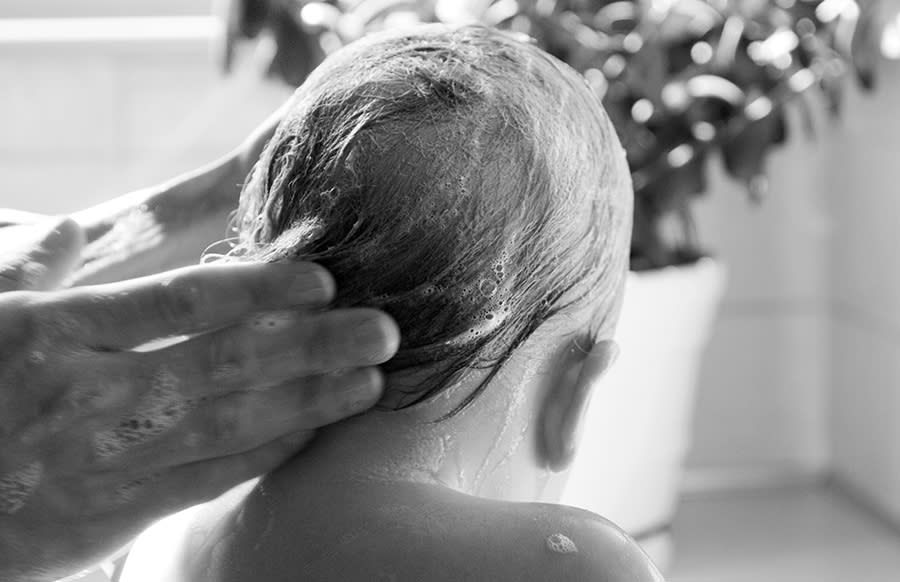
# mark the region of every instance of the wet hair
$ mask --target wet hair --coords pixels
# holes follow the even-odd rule
[[[480,393],[511,354],[548,318],[587,297],[614,311],[627,265],[631,212],[630,178],[621,148],[601,104],[578,73],[534,46],[489,28],[428,25],[369,37],[332,54],[295,93],[288,113],[262,154],[244,187],[235,223],[239,238],[233,255],[261,261],[308,260],[322,264],[334,275],[338,288],[337,306],[374,306],[395,317],[402,337],[398,355],[384,366],[387,372],[414,369],[427,372],[414,391],[393,397],[399,409],[435,395],[471,369],[491,370],[458,409],[465,407]]]

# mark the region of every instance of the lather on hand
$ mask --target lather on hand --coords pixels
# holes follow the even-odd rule
[[[381,395],[381,375],[374,366],[393,356],[399,342],[397,327],[386,314],[369,309],[324,310],[336,291],[328,272],[313,264],[227,264],[194,266],[125,282],[55,291],[22,291],[52,288],[76,261],[84,236],[72,221],[54,222],[0,229],[0,579],[13,582],[54,580],[92,565],[126,543],[146,525],[165,514],[214,497],[238,483],[273,469],[303,446],[316,428],[369,408]],[[133,350],[157,338],[182,335],[189,339],[151,351]]]

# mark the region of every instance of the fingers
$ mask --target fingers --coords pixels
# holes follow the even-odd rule
[[[110,459],[130,467],[161,469],[199,461],[227,456],[252,450],[296,432],[313,430],[363,412],[374,406],[381,396],[383,382],[381,373],[372,367],[348,372],[340,375],[323,375],[307,379],[300,383],[288,383],[265,391],[241,392],[203,402],[172,431],[145,445],[131,450],[120,459]]]
[[[153,431],[161,432],[178,423],[205,399],[269,388],[291,381],[295,387],[310,386],[307,391],[298,388],[299,397],[308,396],[312,410],[325,411],[324,418],[332,418],[327,399],[340,397],[345,393],[329,390],[328,386],[343,388],[354,381],[354,375],[317,377],[325,373],[377,365],[392,357],[399,345],[399,331],[394,321],[384,313],[369,309],[347,309],[305,315],[286,313],[268,314],[248,323],[207,334],[152,352],[124,352],[92,353],[84,359],[74,359],[56,374],[73,378],[67,390],[42,405],[47,413],[22,427],[20,438],[30,443],[40,442],[53,434],[83,425],[89,418],[108,425],[109,430],[100,435],[109,440],[107,450],[114,452],[141,443],[145,430],[133,435],[129,426],[110,427],[117,422],[149,424]],[[309,414],[303,421],[320,427]]]
[[[210,460],[196,462],[161,471],[152,471],[118,485],[110,492],[102,491],[95,502],[99,510],[102,506],[131,504],[144,509],[149,517],[156,517],[177,511],[215,498],[238,484],[273,470],[292,457],[314,437],[312,431],[300,431],[246,452]]]
[[[399,331],[395,322],[388,315],[372,309],[356,308],[309,314],[286,312],[264,314],[247,323],[200,336],[155,352],[144,354],[148,367],[169,366],[192,392],[187,396],[195,398],[275,385],[290,379],[338,370],[376,365],[384,362],[394,355],[399,345]]]
[[[331,301],[334,294],[334,282],[326,270],[312,263],[270,264],[238,263],[221,263],[195,266],[121,283],[73,289],[55,297],[52,307],[80,330],[82,342],[95,349],[123,349],[132,348],[157,338],[204,332],[233,324],[254,312],[298,307],[319,308]]]
[[[182,426],[186,419],[222,397],[237,393],[233,400],[221,400],[220,407],[204,416],[206,427],[195,430],[198,447],[219,454],[255,444],[299,428],[312,427],[356,413],[370,401],[348,391],[355,383],[353,373],[316,377],[321,373],[371,366],[391,358],[399,345],[399,332],[391,317],[372,309],[347,309],[300,316],[293,313],[286,326],[266,315],[253,322],[207,334],[152,352],[75,352],[53,374],[56,382],[66,380],[67,389],[39,403],[45,413],[16,429],[17,439],[31,447],[62,434],[60,464],[88,462],[98,455],[113,458],[152,443]],[[93,449],[71,445],[65,435],[91,435]],[[277,388],[268,398],[262,389],[278,386],[292,380],[296,394]],[[280,411],[265,413],[265,407],[275,401]],[[257,412],[249,415],[238,412],[246,408]],[[212,431],[213,437],[202,437],[203,430]],[[368,384],[380,386],[370,375]],[[349,394],[351,403],[341,408]]]
[[[46,221],[41,223],[6,227],[0,230],[0,292],[19,290],[42,290],[51,289],[59,285],[79,261],[81,251],[84,245],[84,234],[78,225],[70,219],[63,218]]]
[[[152,492],[167,503],[181,509],[184,497],[192,498],[187,505],[212,499],[238,484],[273,470],[289,459],[309,443],[313,436],[312,431],[301,431],[244,453],[185,465],[172,469]]]

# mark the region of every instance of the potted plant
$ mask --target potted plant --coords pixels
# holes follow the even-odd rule
[[[477,22],[524,34],[580,72],[604,103],[627,153],[636,194],[630,273],[619,333],[623,356],[593,398],[587,430],[572,469],[570,484],[561,501],[595,511],[618,523],[641,542],[663,568],[668,561],[672,543],[667,529],[675,507],[685,453],[689,445],[695,378],[724,283],[724,269],[700,244],[692,217],[691,200],[707,191],[706,166],[711,156],[720,156],[729,175],[744,183],[751,200],[758,201],[766,190],[764,162],[769,150],[787,139],[786,108],[794,106],[809,114],[810,101],[798,97],[818,90],[832,113],[839,112],[842,83],[851,70],[865,88],[872,87],[877,50],[875,7],[848,0],[412,0],[236,0],[229,3],[224,63],[228,70],[238,41],[265,35],[275,41],[268,70],[291,85],[298,85],[327,54],[371,31],[410,22]]]

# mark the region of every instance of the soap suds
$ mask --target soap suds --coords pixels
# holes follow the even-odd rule
[[[116,487],[115,492],[116,501],[120,503],[129,503],[135,500],[142,489],[151,482],[159,477],[156,475],[149,475],[147,476],[135,479],[122,484]]]
[[[41,462],[34,461],[21,469],[0,477],[0,512],[10,515],[15,513],[22,508],[39,484],[43,473],[43,466]]]
[[[546,538],[546,545],[549,550],[555,553],[562,554],[570,554],[577,553],[578,551],[577,547],[571,539],[562,533],[555,533]]]
[[[133,414],[121,420],[118,426],[95,434],[93,440],[96,453],[101,457],[107,458],[116,456],[129,449],[156,437],[166,432],[181,421],[194,407],[194,401],[183,399],[179,391],[179,381],[172,373],[163,367],[154,378],[151,389],[142,399]]]

